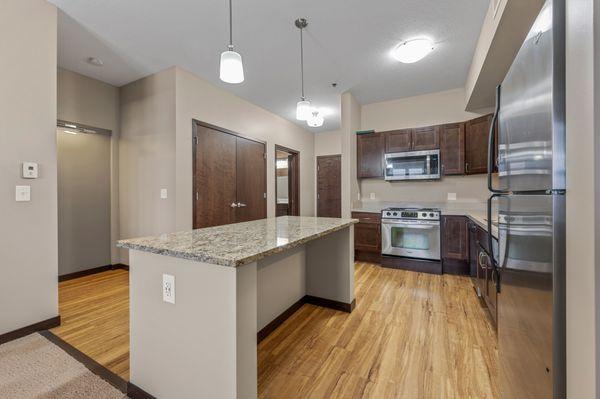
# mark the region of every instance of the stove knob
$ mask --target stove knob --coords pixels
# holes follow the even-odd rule
[[[426,217],[427,215],[427,213],[422,213],[422,217]]]
[[[391,212],[386,212],[386,216],[391,216]]]
[[[397,216],[397,212],[393,212],[393,216]]]
[[[429,215],[430,217],[434,217],[435,216],[434,213],[430,213]]]

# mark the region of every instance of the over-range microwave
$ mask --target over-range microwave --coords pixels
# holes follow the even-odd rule
[[[385,154],[385,180],[393,181],[402,180],[429,180],[440,179],[440,150],[427,150],[425,151],[419,151],[392,153]]]

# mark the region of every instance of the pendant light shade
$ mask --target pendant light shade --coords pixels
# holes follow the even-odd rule
[[[324,118],[320,113],[320,112],[316,110],[313,110],[310,117],[307,121],[308,126],[311,127],[321,127],[324,123]]]
[[[296,115],[296,119],[301,121],[305,121],[309,119],[312,115],[312,110],[310,101],[306,100],[302,100],[297,103]]]
[[[237,84],[244,81],[244,75],[242,59],[241,55],[233,50],[232,29],[232,1],[229,0],[229,41],[228,50],[221,53],[220,62],[220,79],[226,83]]]
[[[244,81],[244,74],[243,67],[242,58],[240,54],[232,50],[228,50],[221,53],[220,64],[220,79],[227,83],[236,84],[240,83]]]

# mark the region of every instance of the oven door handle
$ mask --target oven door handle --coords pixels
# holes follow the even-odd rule
[[[435,229],[440,227],[440,223],[432,224],[424,224],[410,223],[406,223],[394,221],[390,221],[382,220],[382,224],[385,225],[392,225],[400,227],[405,227],[417,229]]]

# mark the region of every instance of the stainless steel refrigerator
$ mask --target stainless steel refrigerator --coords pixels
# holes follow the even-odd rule
[[[566,398],[565,369],[565,153],[565,0],[547,0],[502,83],[498,88],[496,110],[490,132],[488,166],[488,185],[492,194],[488,202],[488,224],[492,227],[492,208],[498,208],[499,246],[494,255],[493,279],[498,289],[498,350],[500,361],[500,387],[503,398]],[[497,179],[492,179],[493,155],[498,140]]]

